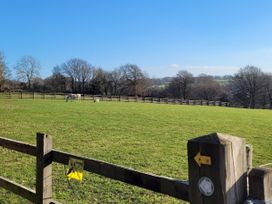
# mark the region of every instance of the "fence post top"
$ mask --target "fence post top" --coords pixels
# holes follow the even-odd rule
[[[237,141],[246,140],[243,138],[239,138],[241,137],[234,136],[227,134],[215,132],[207,135],[200,136],[196,138],[191,139],[187,142],[200,142],[214,144],[225,144],[230,141]]]
[[[272,177],[272,170],[271,168],[263,167],[254,167],[256,168],[252,168],[249,173],[249,176],[262,177],[269,175],[271,175]]]

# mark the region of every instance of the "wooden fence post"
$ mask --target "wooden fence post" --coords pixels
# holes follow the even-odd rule
[[[189,176],[190,189],[189,192],[191,204],[229,204],[235,203],[239,204],[242,203],[246,200],[247,190],[247,167],[246,156],[245,139],[240,138],[218,133],[211,133],[213,134],[202,136],[188,141],[188,154]]]
[[[252,169],[249,174],[249,198],[254,200],[263,201],[257,203],[272,203],[272,169],[260,167],[258,167]]]
[[[36,203],[39,204],[48,204],[52,198],[52,167],[51,162],[52,164],[52,159],[50,153],[52,149],[52,138],[49,136],[42,133],[37,133],[36,139],[37,145],[36,167]]]

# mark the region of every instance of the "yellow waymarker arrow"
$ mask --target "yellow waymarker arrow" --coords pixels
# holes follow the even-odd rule
[[[196,156],[195,155],[194,159],[199,166],[200,168],[202,164],[206,165],[212,165],[211,158],[210,156],[205,156],[200,154],[200,152],[198,152]]]

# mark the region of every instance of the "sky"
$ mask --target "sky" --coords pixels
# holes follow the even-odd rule
[[[63,63],[72,58],[81,58],[93,65],[109,71],[127,63],[136,64],[151,77],[158,77],[173,76],[180,70],[187,70],[195,75],[203,73],[214,75],[224,75],[236,73],[242,66],[253,65],[259,67],[266,72],[272,72],[272,0],[231,0],[225,1],[213,0],[131,0],[0,0],[0,49],[4,54],[8,66],[12,69],[21,57],[29,55],[35,57],[41,64],[41,77],[46,77],[52,74],[52,70],[55,65]]]

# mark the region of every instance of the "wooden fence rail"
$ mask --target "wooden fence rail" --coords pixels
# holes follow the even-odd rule
[[[37,192],[37,186],[36,187],[36,192],[2,177],[0,177],[0,186],[17,194],[33,202],[34,200],[38,203],[54,203],[57,201],[52,201],[52,190],[48,189],[52,186],[44,183],[52,181],[45,181],[43,177],[48,178],[48,174],[51,175],[51,170],[44,170],[54,162],[55,162],[67,165],[70,158],[76,158],[84,161],[84,170],[90,172],[109,178],[150,190],[184,200],[189,202],[189,185],[188,181],[183,181],[175,179],[142,172],[129,168],[124,167],[99,160],[92,159],[68,153],[55,150],[52,150],[44,154],[36,146],[10,139],[0,137],[0,146],[33,156],[40,157],[37,161],[37,166],[36,170],[37,178],[36,185],[40,186],[40,193]],[[46,135],[37,132],[37,143],[45,142],[40,146],[51,146],[51,141],[47,139]],[[46,191],[49,191],[51,196],[43,196]],[[44,201],[44,199],[49,199],[51,202]],[[45,175],[40,175],[42,171]],[[41,184],[37,181],[42,181]],[[47,189],[44,190],[45,185]],[[22,191],[18,190],[22,188]]]
[[[246,144],[244,139],[228,135],[217,133],[206,135],[189,140],[187,144],[188,155],[189,181],[183,181],[175,179],[142,172],[103,161],[80,156],[52,149],[52,137],[46,135],[41,133],[37,133],[36,142],[36,146],[10,139],[0,137],[0,146],[36,157],[36,191],[16,183],[4,177],[0,176],[0,187],[4,188],[34,203],[41,204],[51,204],[59,202],[52,200],[52,162],[55,162],[67,165],[71,158],[81,160],[84,164],[84,170],[90,172],[136,186],[174,197],[183,200],[188,201],[192,204],[236,204],[251,203],[255,204],[266,203],[272,203],[272,169],[266,168],[252,168],[252,147]]]
[[[163,104],[196,105],[217,106],[223,106],[227,107],[231,104],[228,102],[215,101],[201,100],[188,100],[169,98],[147,97],[124,96],[112,96],[96,95],[92,95],[86,94],[82,96],[82,100],[90,100],[95,101],[93,100],[98,99],[102,101],[112,101],[133,102],[152,103]],[[64,93],[57,93],[27,92],[3,92],[1,93],[0,94],[0,98],[11,99],[45,99],[60,100],[64,100],[66,94]]]

